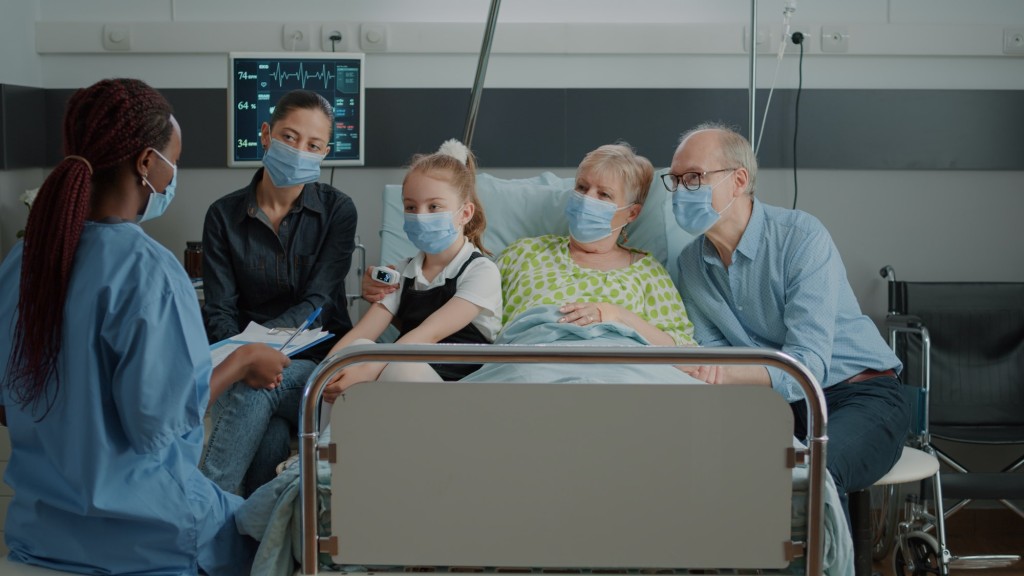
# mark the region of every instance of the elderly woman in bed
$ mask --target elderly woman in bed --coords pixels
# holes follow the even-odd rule
[[[574,192],[570,193],[565,212],[570,231],[569,237],[552,235],[520,239],[507,247],[496,262],[502,275],[503,319],[506,325],[529,310],[556,307],[559,314],[558,322],[584,327],[605,323],[616,323],[630,328],[651,345],[694,345],[692,326],[686,315],[681,299],[666,270],[652,255],[625,246],[624,226],[638,217],[653,177],[653,168],[649,160],[636,154],[628,144],[621,143],[602,146],[586,155],[578,168]],[[389,288],[364,280],[363,291],[368,300],[375,301]]]

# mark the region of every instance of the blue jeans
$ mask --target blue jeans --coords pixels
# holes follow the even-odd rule
[[[199,469],[225,491],[245,496],[274,477],[276,466],[290,455],[290,441],[298,425],[299,410],[304,386],[317,364],[311,360],[295,360],[284,370],[282,383],[273,390],[256,390],[238,381],[220,396],[212,411],[212,427]]]
[[[848,493],[867,488],[889,471],[899,458],[910,426],[911,410],[900,389],[902,385],[897,378],[879,377],[855,383],[839,383],[824,389],[828,418],[826,454],[827,468],[834,480],[849,524]],[[806,440],[806,402],[801,401],[791,404],[795,418],[794,433],[798,439]]]

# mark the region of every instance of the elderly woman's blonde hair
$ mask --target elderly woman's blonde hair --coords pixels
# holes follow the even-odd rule
[[[610,174],[618,177],[622,180],[627,196],[628,201],[641,205],[645,202],[653,177],[653,164],[646,158],[636,154],[634,149],[628,143],[622,142],[613,144],[603,145],[587,154],[578,166],[577,176],[584,172],[593,172],[597,174]]]

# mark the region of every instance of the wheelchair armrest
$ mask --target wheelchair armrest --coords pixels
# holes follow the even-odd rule
[[[922,320],[919,316],[911,315],[904,315],[896,314],[894,315],[889,315],[885,317],[885,325],[891,331],[916,332],[921,332],[924,328],[924,324]]]

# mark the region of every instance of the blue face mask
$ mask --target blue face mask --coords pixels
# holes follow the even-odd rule
[[[564,213],[569,224],[570,232],[573,238],[582,243],[589,243],[598,241],[608,237],[614,232],[620,229],[626,225],[611,229],[611,223],[616,212],[629,208],[634,202],[620,208],[614,203],[596,199],[573,190],[568,199]]]
[[[404,213],[404,229],[410,241],[420,250],[428,254],[439,254],[451,246],[459,236],[459,232],[453,224],[453,212],[437,212],[425,214]]]
[[[317,181],[320,176],[320,166],[324,156],[309,152],[305,152],[292,147],[278,140],[272,138],[262,161],[274,185],[278,187],[288,187]]]
[[[673,194],[672,203],[673,211],[677,224],[687,232],[697,237],[710,229],[731,206],[735,200],[735,196],[721,212],[716,212],[712,205],[712,194],[714,187],[726,179],[724,178],[714,185],[704,184],[694,191],[689,191],[679,186]]]
[[[158,193],[148,179],[143,176],[143,183],[147,185],[151,190],[146,207],[142,215],[137,219],[140,223],[145,221],[154,219],[162,215],[170,204],[174,197],[175,193],[177,173],[177,166],[171,162],[158,151],[154,149],[154,152],[165,162],[172,167],[173,171],[172,178],[162,193]]]

